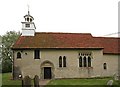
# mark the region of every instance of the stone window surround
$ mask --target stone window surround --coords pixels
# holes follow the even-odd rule
[[[92,67],[92,58],[94,58],[92,57],[92,52],[80,52],[78,53],[78,59],[80,60],[78,61],[78,65],[80,68],[85,68],[88,67],[89,68]],[[84,64],[85,62],[84,62],[84,58],[86,58],[86,67],[85,64]],[[90,60],[87,59],[90,58]],[[80,58],[82,58],[81,60]],[[88,63],[90,61],[90,63]],[[82,63],[80,64],[80,63]],[[82,61],[82,62],[81,62]],[[89,65],[90,64],[90,65]]]
[[[59,68],[67,67],[66,66],[66,56],[59,56]]]

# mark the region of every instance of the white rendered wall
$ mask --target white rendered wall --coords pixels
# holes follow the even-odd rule
[[[35,28],[35,24],[32,22],[22,22],[22,36],[34,36],[36,27]],[[30,27],[26,27],[26,24],[30,24]]]
[[[35,32],[35,30],[33,29],[22,29],[22,36],[34,36]]]

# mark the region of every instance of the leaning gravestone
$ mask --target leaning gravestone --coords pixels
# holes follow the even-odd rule
[[[115,82],[117,80],[119,80],[119,78],[118,74],[114,74],[114,78]]]
[[[29,76],[25,76],[23,80],[22,81],[22,87],[31,87],[31,78]]]
[[[112,87],[113,83],[113,80],[109,80],[107,83],[108,87]]]
[[[34,80],[34,87],[40,87],[39,84],[39,76],[37,75],[35,75]]]

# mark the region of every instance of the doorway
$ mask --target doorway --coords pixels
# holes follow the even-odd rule
[[[51,75],[52,75],[51,71],[51,67],[44,67],[44,79],[51,79]]]

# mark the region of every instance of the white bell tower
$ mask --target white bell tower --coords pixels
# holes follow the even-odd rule
[[[36,29],[35,25],[33,21],[35,19],[30,15],[29,8],[28,10],[28,14],[24,16],[25,22],[21,22],[22,24],[22,36],[34,36],[35,34],[35,29]]]

